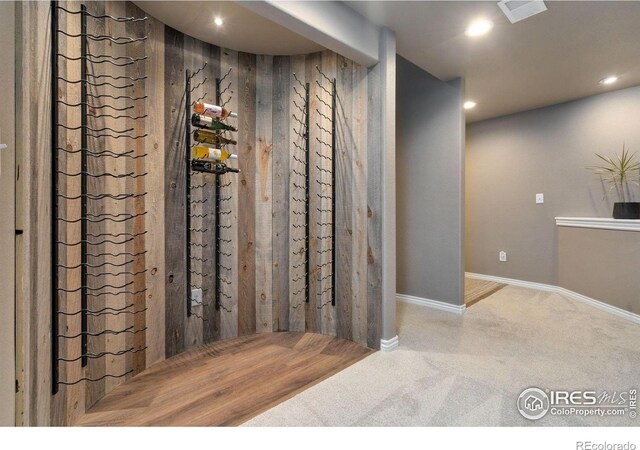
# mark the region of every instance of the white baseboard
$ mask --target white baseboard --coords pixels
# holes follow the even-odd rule
[[[594,299],[564,288],[557,286],[506,278],[487,275],[471,273],[464,274],[471,279],[490,281],[544,291],[557,293],[566,297],[580,302],[617,316],[628,320],[640,325],[640,315],[633,313]]]
[[[398,348],[399,344],[399,340],[398,335],[397,335],[392,338],[387,340],[383,339],[381,339],[380,344],[380,350],[384,352],[389,352],[393,351]]]
[[[440,310],[454,313],[459,314],[463,314],[465,310],[465,305],[454,305],[446,302],[418,297],[402,294],[396,294],[397,300],[403,302],[432,308]]]
[[[465,275],[468,278],[494,282],[539,290],[547,292],[556,292],[558,288],[557,286],[550,285],[520,280],[487,275],[466,272]]]

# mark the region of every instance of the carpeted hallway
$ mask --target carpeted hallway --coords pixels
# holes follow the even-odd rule
[[[530,387],[557,389],[627,390],[640,387],[640,326],[557,294],[507,286],[473,306],[462,316],[399,302],[398,313],[400,348],[392,353],[377,352],[334,376],[249,421],[244,425],[263,426],[514,426],[540,425],[611,426],[639,426],[640,420],[626,416],[610,417],[547,416],[534,422],[522,418],[516,408],[516,401],[523,389]]]

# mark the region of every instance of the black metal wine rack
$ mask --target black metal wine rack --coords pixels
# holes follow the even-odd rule
[[[206,61],[203,66],[194,72],[188,69],[186,71],[185,98],[185,143],[186,211],[186,295],[187,317],[193,315],[205,321],[209,320],[203,316],[193,311],[192,306],[195,303],[204,307],[209,305],[204,301],[205,293],[209,291],[204,288],[204,278],[210,276],[203,266],[208,260],[203,253],[208,246],[205,236],[208,231],[204,224],[208,214],[204,212],[204,204],[209,201],[204,192],[207,185],[203,172],[193,170],[192,163],[192,151],[196,144],[192,144],[191,133],[191,117],[193,106],[207,97],[208,92],[204,92],[197,100],[191,101],[192,94],[202,86],[206,86],[207,78],[202,75],[202,80],[194,85],[192,82],[203,72],[207,65]],[[193,289],[200,289],[202,293],[202,301],[198,302],[191,298]],[[200,278],[200,284],[193,284],[193,275]],[[200,199],[193,199],[196,191],[199,195]],[[200,236],[196,241],[194,235]]]
[[[316,181],[319,185],[319,190],[316,195],[320,204],[316,209],[321,218],[316,223],[318,232],[317,239],[325,247],[316,251],[320,259],[318,266],[319,293],[316,294],[320,297],[330,291],[330,304],[335,307],[336,272],[335,274],[336,256],[335,246],[336,238],[335,226],[336,222],[336,209],[335,205],[336,191],[336,101],[337,97],[336,88],[336,78],[331,79],[316,66],[321,81],[315,81],[319,89],[331,98],[331,105],[319,95],[315,94],[317,101],[329,110],[330,116],[316,108],[316,113],[331,124],[330,131],[318,122],[314,122],[321,137],[315,136],[319,146],[316,151],[320,164],[317,164],[318,174]],[[322,160],[330,160],[330,170],[322,166]],[[328,278],[330,282],[330,287],[322,287]],[[319,304],[318,309],[325,307],[329,302]],[[326,240],[330,240],[330,247],[324,245]],[[330,214],[330,218],[327,222],[326,214]],[[328,134],[331,142],[326,141]],[[325,87],[325,83],[329,83],[329,88]],[[327,196],[326,190],[331,190]],[[328,268],[330,273],[325,274]],[[331,257],[326,259],[327,254]]]
[[[215,308],[231,312],[231,308],[225,305],[221,298],[231,301],[232,297],[228,292],[223,291],[222,284],[231,285],[230,277],[233,265],[233,257],[231,244],[232,242],[231,223],[223,224],[222,217],[232,214],[231,206],[232,198],[231,180],[228,175],[215,174],[215,235],[214,239],[215,249],[215,278],[214,282],[215,296]],[[230,67],[223,77],[216,79],[216,103],[224,108],[232,100],[231,81],[225,82],[233,70]],[[220,134],[226,137],[227,133],[224,131]],[[222,277],[222,270],[225,271],[226,276]],[[222,176],[226,178],[223,183]]]
[[[132,373],[134,369],[121,373],[106,373],[96,378],[60,379],[60,364],[81,361],[83,368],[90,360],[144,351],[147,347],[131,348],[114,351],[90,352],[88,342],[92,338],[107,335],[134,334],[142,332],[147,328],[136,328],[89,330],[89,317],[143,314],[146,309],[133,310],[135,302],[127,301],[123,307],[121,298],[130,299],[145,292],[146,288],[135,291],[134,277],[145,273],[146,269],[136,271],[141,265],[139,260],[147,251],[135,252],[138,241],[147,231],[140,231],[141,218],[147,211],[108,213],[108,205],[117,204],[119,211],[145,196],[147,192],[112,192],[97,189],[101,186],[105,189],[105,178],[123,180],[120,184],[131,185],[128,181],[144,177],[146,173],[104,171],[99,173],[91,170],[96,161],[125,159],[131,161],[147,156],[138,151],[105,148],[104,139],[121,139],[128,144],[145,138],[146,134],[131,134],[136,127],[117,129],[97,124],[107,119],[136,122],[145,118],[147,114],[135,116],[131,114],[135,102],[145,99],[146,95],[136,97],[129,94],[130,90],[141,92],[146,77],[115,76],[100,72],[100,68],[133,66],[147,59],[91,53],[91,45],[106,41],[112,46],[133,45],[145,41],[147,37],[114,36],[88,33],[88,20],[125,23],[144,22],[147,18],[117,17],[105,14],[93,14],[82,4],[78,12],[59,6],[57,1],[51,1],[51,117],[52,187],[51,191],[52,275],[52,393],[57,394],[60,385],[71,385],[86,381],[98,381],[108,377],[119,378]],[[59,35],[64,35],[71,42],[80,41],[80,57],[71,57],[59,51]],[[80,357],[61,357],[59,344],[63,339],[70,344],[80,338]],[[80,84],[80,97],[77,103],[61,100],[59,84],[64,84],[66,93],[71,85]],[[63,12],[69,20],[80,19],[80,34],[74,34],[60,28],[59,16]],[[66,68],[80,64],[80,79],[74,80],[60,75],[60,59],[65,60]],[[66,112],[79,110],[81,123],[77,127],[60,121],[60,107]],[[59,142],[59,129],[65,130],[67,137],[74,133],[80,133],[80,145],[77,149]],[[80,330],[60,329],[60,319],[81,315]],[[70,271],[80,271],[80,286],[61,286],[61,281],[70,277]],[[80,262],[76,264],[67,261],[68,249],[80,247]],[[69,242],[68,227],[80,223],[80,232]],[[106,231],[108,225],[120,224],[126,232],[114,234]],[[80,294],[80,309],[72,310],[69,298]],[[68,166],[72,160],[81,168],[76,172],[61,169],[61,162]],[[107,86],[123,94],[98,94],[98,89]],[[80,210],[80,217],[67,217],[70,205]],[[80,195],[68,195],[73,186],[77,187],[79,179]],[[97,298],[105,296],[103,307],[96,307]],[[118,246],[117,252],[107,251],[106,245]],[[122,281],[107,283],[103,277],[111,277]],[[120,300],[119,306],[113,306],[107,299]],[[128,106],[115,106],[120,99],[126,101]]]
[[[293,257],[296,262],[292,267],[297,270],[304,268],[304,272],[300,275],[292,277],[292,283],[299,288],[292,293],[295,298],[304,292],[304,302],[309,303],[310,258],[309,251],[310,225],[310,196],[309,192],[310,168],[309,137],[309,93],[310,87],[309,83],[302,83],[294,72],[293,74],[294,80],[293,90],[296,97],[293,101],[295,110],[293,114],[293,131],[295,136],[292,142],[294,147],[293,154],[294,163],[291,171],[293,175],[292,214],[296,216],[304,216],[304,224],[296,223],[292,224]],[[299,307],[303,302],[292,302],[293,308]],[[300,282],[305,283],[300,287]]]

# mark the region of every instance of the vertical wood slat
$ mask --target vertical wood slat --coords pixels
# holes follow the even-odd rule
[[[88,408],[105,395],[107,387],[105,379],[100,381],[86,384],[85,401]],[[105,357],[95,359],[88,359],[85,371],[86,376],[93,379],[101,378],[109,368]],[[94,173],[104,173],[113,167],[113,161],[107,161],[108,158],[87,158],[88,169]],[[106,336],[102,336],[87,340],[87,350],[92,353],[100,353],[106,351]],[[104,316],[88,316],[87,321],[87,330],[104,330],[109,324]],[[105,180],[88,178],[87,183],[87,191],[93,193],[106,192],[107,185]],[[99,35],[106,33],[104,20],[87,21],[87,32]],[[95,137],[87,137],[87,148],[99,151],[107,146],[106,139]],[[97,266],[106,262],[123,263],[124,258],[102,257],[88,257],[86,261]],[[88,118],[87,125],[96,128],[113,127],[113,123],[104,118]],[[105,212],[105,201],[93,201],[88,203],[87,212],[94,214]],[[107,52],[104,42],[88,42],[87,51],[98,54],[103,54]],[[107,305],[107,296],[101,296],[88,301],[91,308],[102,309]],[[87,3],[87,9],[96,14],[105,14],[105,3],[101,2]],[[96,287],[111,281],[110,277],[106,276],[99,277],[88,277],[88,286]],[[109,232],[106,222],[92,224],[90,232],[98,234]],[[106,95],[106,87],[100,87],[88,87],[87,92],[94,95]],[[101,64],[87,64],[87,72],[99,74],[104,69]],[[111,250],[105,243],[91,249],[97,254],[101,254]],[[76,41],[74,55],[80,56],[80,43]],[[101,109],[90,109],[88,113],[99,114]],[[79,19],[77,15],[73,21],[79,31]],[[80,3],[74,3],[75,10],[80,10]],[[81,263],[79,254],[74,263]],[[79,227],[74,235],[81,236]],[[72,66],[73,62],[67,62],[68,67]],[[79,157],[76,168],[80,168]],[[80,63],[75,63],[78,71]],[[100,105],[100,101],[90,103]],[[77,119],[78,125],[80,120],[79,113]]]
[[[255,265],[256,261],[255,238],[256,213],[255,209],[256,195],[256,164],[257,152],[255,148],[256,138],[255,126],[256,122],[256,58],[254,54],[238,53],[238,99],[240,116],[238,120],[238,153],[243,156],[239,159],[239,167],[241,171],[238,175],[240,183],[238,194],[239,201],[238,208],[238,221],[239,225],[238,238],[238,283],[240,287],[238,291],[238,334],[243,335],[256,333],[256,304]]]
[[[204,229],[201,219],[194,218],[193,215],[202,215],[204,205],[200,202],[204,200],[204,190],[191,188],[205,182],[205,174],[191,174],[190,184],[185,184],[185,189],[191,190],[191,205],[186,205],[186,213],[191,215],[190,224],[191,230],[200,230]],[[192,315],[185,318],[184,343],[184,350],[201,345],[203,336],[203,306],[191,304]],[[193,74],[205,65],[202,60],[202,42],[184,34],[183,48],[184,68]],[[185,273],[190,270],[191,285],[187,287],[187,295],[190,299],[185,299],[185,303],[190,300],[191,292],[196,286],[203,288],[203,266],[202,262],[191,259],[186,262]],[[191,243],[207,245],[206,249],[193,244],[190,249],[190,256],[203,257],[204,252],[212,243],[207,241],[213,236],[213,232],[191,231],[186,228],[186,233],[190,233]],[[202,97],[207,88],[211,88],[211,78],[208,79],[204,86],[200,84],[206,79],[203,70],[191,79],[191,103]],[[192,111],[192,105],[185,103],[182,117]],[[183,160],[186,153],[192,150],[183,146]],[[207,199],[206,205],[214,200]],[[183,129],[185,134],[190,129]],[[183,96],[185,82],[183,80]],[[184,134],[182,139],[184,143]]]
[[[121,178],[104,177],[99,179],[101,186],[89,192],[121,193],[129,192],[132,180],[127,177]],[[130,200],[120,201],[106,198],[96,203],[95,207],[105,213],[117,215],[133,213]],[[127,364],[127,355],[121,356],[109,356],[104,358],[106,369],[102,374],[121,375],[128,371]],[[106,352],[117,352],[127,348],[127,333],[102,335]],[[134,141],[127,139],[117,139],[113,137],[103,138],[104,145],[98,149],[113,149],[118,153],[134,148]],[[95,158],[103,161],[107,173],[126,174],[128,158]],[[105,316],[105,329],[118,331],[127,328],[127,314]],[[131,220],[120,222],[103,221],[105,231],[116,235],[131,232]],[[106,14],[118,17],[125,16],[124,2],[105,2],[103,7]],[[108,73],[115,76],[126,76],[126,67],[107,68],[95,65],[86,70],[90,73]],[[124,33],[124,24],[108,20],[103,20],[105,34],[118,36]],[[105,42],[103,53],[119,57],[126,56],[126,46]],[[131,302],[132,298],[128,296],[120,296],[104,295],[105,306],[117,307],[122,304],[122,299]],[[121,285],[131,281],[129,276],[106,275],[103,279],[110,285]],[[104,98],[94,100],[97,105],[135,105],[132,101]],[[124,378],[108,377],[104,379],[105,394],[123,382]],[[122,128],[123,121],[106,116],[105,123],[107,127],[118,130]],[[119,253],[125,251],[126,246],[106,242],[105,248],[108,253]],[[103,86],[104,92],[108,95],[118,96],[124,93],[109,86]],[[88,296],[88,304],[92,304],[97,297]],[[139,257],[135,257],[133,263],[126,268],[131,269],[136,263]],[[96,52],[91,43],[89,43],[89,53]],[[96,228],[90,224],[88,228],[91,233]],[[103,330],[94,328],[95,333]],[[114,289],[117,291],[125,289]]]
[[[59,358],[72,358],[81,355],[80,347],[67,340],[53,337],[54,329],[52,327],[52,344],[58,344],[58,361],[51,360],[58,371],[58,382],[70,379],[77,370],[77,365],[61,362]],[[58,384],[58,395],[53,397],[51,403],[51,423],[68,423],[67,414],[69,410],[69,399],[74,398],[75,388]],[[80,166],[75,164],[80,157],[55,149],[53,157],[58,159],[58,170],[70,173],[76,173]],[[56,127],[57,140],[52,143],[57,147],[76,150],[79,139],[73,139],[80,131],[68,131],[62,127]],[[54,267],[53,272],[57,271],[57,287],[80,286],[79,270],[66,270]],[[79,263],[79,246],[68,246],[52,243],[52,249],[57,245],[57,259],[61,262]],[[52,320],[57,323],[57,333],[61,334],[66,330],[79,330],[80,323],[75,316],[69,317],[57,314],[52,309]],[[76,103],[79,98],[77,85],[56,81],[58,88],[58,98],[69,103]],[[68,201],[58,196],[55,200],[57,204],[57,217],[79,216],[78,201]],[[75,309],[79,306],[80,293],[53,292],[58,296],[58,310]],[[80,225],[76,224],[68,224],[58,221],[57,225],[61,239],[53,239],[73,242],[78,240]],[[78,117],[73,117],[77,108],[67,108],[61,104],[52,106],[57,110],[59,124],[78,123]],[[63,182],[67,177],[54,175],[57,179],[58,193],[67,196],[76,196],[80,194],[79,185],[73,186]],[[80,71],[74,71],[58,58],[57,75],[66,79],[77,79]],[[58,29],[69,29],[68,16],[63,12],[52,11],[51,14],[57,14]],[[58,35],[58,53],[67,54],[67,44],[69,39],[63,35]]]
[[[145,215],[134,219],[132,234],[141,236],[136,237],[131,248],[133,253],[143,253],[136,261],[133,267],[133,273],[141,273],[133,276],[134,281],[133,292],[139,292],[148,289],[144,272],[148,265],[147,256],[144,252],[146,248],[146,235],[143,234],[148,223]],[[147,172],[147,157],[142,157],[147,151],[147,138],[135,140],[135,155],[140,158],[131,161],[129,172],[140,174]],[[133,369],[135,374],[139,373],[146,368],[146,356],[144,351],[129,355],[131,360],[128,364],[129,368]],[[127,36],[143,36],[147,34],[146,25],[142,22],[126,23],[125,30]],[[144,329],[147,323],[146,312],[134,314],[130,323],[136,331]],[[126,348],[140,349],[146,347],[146,335],[143,331],[131,336],[131,346]],[[149,175],[137,179],[129,192],[143,194],[148,188]],[[138,62],[135,66],[127,68],[127,75],[136,78],[142,78],[147,74],[145,65]],[[144,45],[129,46],[127,55],[134,58],[144,58],[146,50],[146,41]],[[147,130],[145,120],[130,120],[135,136],[143,136]],[[147,304],[145,291],[134,296],[134,311],[143,311]],[[145,213],[147,206],[145,196],[133,199],[133,211],[137,214]],[[144,13],[137,7],[128,1],[124,12],[127,17],[144,17]],[[146,80],[140,80],[134,84],[133,97],[143,97],[147,89]],[[136,101],[133,117],[144,116],[147,110],[146,101]]]
[[[337,93],[336,102],[336,120],[335,129],[337,134],[336,139],[336,195],[334,202],[336,225],[336,265],[335,269],[336,291],[336,303],[335,307],[336,329],[337,336],[344,339],[353,339],[352,322],[352,310],[353,306],[352,287],[351,283],[354,276],[352,261],[352,241],[354,237],[352,218],[353,205],[352,194],[355,189],[352,166],[354,158],[354,137],[352,104],[353,88],[353,63],[346,58],[338,56],[336,84]]]
[[[52,418],[52,423],[61,423],[70,424],[79,418],[85,406],[85,395],[86,383],[82,382],[65,388],[62,397],[66,399],[66,412],[63,418]],[[81,365],[81,361],[70,363],[58,363],[65,368],[65,379],[70,380],[77,380],[83,377],[85,372]],[[67,132],[66,140],[59,139],[58,143],[66,148],[77,150],[81,147],[81,130]],[[58,342],[65,341],[66,353],[61,353],[61,357],[74,358],[82,354],[81,339],[72,340],[62,339]],[[62,333],[74,334],[82,330],[81,315],[63,317],[67,328],[60,328]],[[80,62],[70,62],[66,64],[59,57],[59,68],[66,67],[66,78],[70,80],[79,80],[81,76]],[[66,112],[65,124],[73,127],[81,124],[81,108],[62,107],[58,109]],[[81,307],[81,297],[79,292],[67,296],[67,303],[59,305],[61,310],[78,311]],[[72,84],[64,83],[67,94],[67,102],[74,104],[81,100],[80,90],[80,84]],[[82,284],[81,271],[77,270],[59,270],[67,275],[66,286],[74,288]],[[66,25],[70,34],[77,34],[81,30],[79,16],[69,16],[65,13],[59,13],[59,16],[65,16]],[[75,265],[81,262],[81,246],[67,246],[67,265]],[[59,51],[76,56],[81,56],[77,38],[65,38],[65,48]],[[80,201],[74,200],[66,202],[65,215],[72,218],[79,217],[81,212]],[[67,227],[66,242],[77,242],[81,235],[81,228],[79,223]],[[81,168],[81,156],[77,154],[67,160],[67,173],[77,173]],[[81,192],[80,185],[76,183],[67,183],[68,196],[78,196]],[[80,3],[74,3],[71,7],[80,9]],[[58,131],[63,130],[59,126]]]
[[[165,291],[166,305],[165,354],[167,358],[184,351],[184,331],[186,315],[185,282],[186,259],[185,242],[185,201],[184,112],[185,102],[184,91],[185,87],[184,56],[183,50],[184,42],[183,34],[169,27],[165,26],[165,115],[165,230],[167,237],[165,247],[166,277]]]
[[[209,243],[208,247],[202,249],[202,257],[205,261],[201,261],[202,272],[208,275],[202,280],[203,294],[203,304],[202,308],[203,324],[203,342],[208,342],[220,339],[221,331],[221,313],[215,306],[214,284],[215,266],[217,262],[214,258],[215,247],[213,241],[215,222],[215,204],[213,196],[215,195],[215,174],[202,174],[201,178],[206,187],[202,188],[202,198],[209,200],[202,205],[202,214],[207,216],[198,221],[204,229],[208,230],[206,234],[207,238],[205,243]],[[202,100],[209,103],[215,99],[215,79],[219,77],[220,67],[220,48],[209,44],[204,44],[202,50],[203,63],[207,63],[202,75],[208,79],[204,90],[206,97]]]
[[[148,18],[146,27],[149,38],[146,44],[146,51],[149,56],[145,62],[145,70],[148,77],[146,81],[147,95],[145,110],[149,115],[146,121],[149,135],[146,139],[146,150],[147,190],[146,203],[147,213],[146,224],[148,237],[145,241],[147,270],[146,275],[146,305],[149,309],[146,313],[147,338],[146,363],[147,367],[165,359],[165,301],[165,233],[173,228],[165,229],[165,204],[163,196],[155,194],[165,192],[165,112],[165,26],[154,18]]]
[[[317,280],[319,276],[317,251],[320,247],[318,239],[319,228],[317,224],[320,220],[320,215],[314,205],[320,204],[318,195],[321,191],[317,182],[320,174],[316,166],[320,165],[322,159],[317,156],[316,151],[322,152],[322,146],[315,138],[321,138],[320,130],[316,125],[316,121],[319,117],[316,111],[320,104],[316,96],[320,91],[317,85],[316,81],[320,82],[320,77],[315,66],[321,66],[321,53],[315,53],[307,56],[306,61],[306,79],[310,86],[309,95],[309,111],[310,115],[309,132],[310,149],[309,158],[309,200],[311,204],[309,221],[310,225],[309,248],[309,301],[305,305],[305,332],[320,332],[320,324],[319,319],[320,311],[317,307],[320,305],[318,293],[318,284]]]
[[[261,333],[272,331],[273,323],[273,317],[272,304],[273,300],[272,283],[272,232],[273,228],[272,191],[273,150],[272,135],[272,88],[273,56],[258,55],[256,61],[256,179],[255,210],[255,261],[256,269],[255,274],[256,300],[256,332]]]
[[[49,79],[50,64],[48,44],[50,40],[48,36],[50,15],[49,4],[34,5],[32,10],[34,14],[30,23],[24,25],[32,40],[32,64],[30,94],[30,109],[27,121],[22,124],[38,139],[25,149],[25,158],[31,160],[25,169],[31,171],[35,178],[30,181],[30,228],[31,234],[27,234],[31,242],[31,269],[25,275],[31,279],[32,308],[38,312],[31,335],[30,344],[33,350],[32,364],[33,374],[33,414],[34,424],[46,425],[50,423],[49,411],[51,388],[50,384],[51,356],[51,349],[49,332],[51,322],[50,281],[51,271],[50,258],[40,258],[50,252],[50,229],[48,220],[39,220],[40,213],[44,212],[48,218],[51,213],[49,201],[50,178],[47,171],[40,171],[37,166],[31,166],[31,162],[44,161],[47,167],[51,160],[50,150],[51,126],[49,115],[39,113],[44,105],[49,105],[49,85],[39,81]]]
[[[289,135],[292,122],[290,118],[289,99],[290,57],[274,57],[272,78],[273,82],[273,114],[272,118],[273,126],[272,138],[273,142],[273,162],[272,185],[273,211],[273,227],[271,240],[273,251],[273,293],[272,316],[273,322],[272,331],[287,331],[289,327],[289,246],[280,243],[289,243],[289,215],[290,205],[289,198],[290,154]]]
[[[367,329],[368,324],[367,317],[367,271],[367,188],[368,184],[367,171],[367,135],[368,131],[367,110],[368,89],[367,84],[367,69],[361,66],[354,65],[352,74],[353,82],[352,106],[353,112],[352,124],[354,132],[352,171],[353,182],[352,189],[352,214],[353,218],[352,253],[353,270],[352,277],[352,294],[354,300],[352,314],[353,340],[362,345],[367,345],[368,334]]]
[[[380,67],[377,65],[368,71],[368,101],[367,110],[368,124],[372,124],[367,128],[367,228],[367,258],[368,262],[367,279],[367,324],[367,345],[372,348],[379,348],[381,332],[382,272],[382,222],[381,218],[382,210],[382,170],[381,109],[380,86],[381,82]],[[373,124],[380,124],[374,127]]]
[[[221,236],[231,241],[224,244],[225,253],[232,255],[225,257],[224,266],[232,270],[220,269],[220,273],[230,283],[221,283],[222,293],[220,297],[222,303],[219,313],[221,317],[221,326],[220,339],[228,339],[238,336],[238,295],[239,289],[245,289],[239,287],[239,269],[238,240],[239,226],[238,219],[239,213],[238,209],[240,204],[244,203],[244,199],[239,199],[239,189],[241,174],[230,173],[223,177],[223,185],[230,184],[230,186],[223,188],[223,197],[231,199],[221,202],[225,210],[231,213],[221,216],[221,224],[225,227],[221,231]],[[223,101],[228,101],[226,108],[239,114],[239,118],[229,122],[235,122],[236,128],[240,128],[239,124],[244,120],[244,110],[239,112],[238,57],[238,52],[218,48],[220,59],[220,67],[217,77],[222,78],[231,70],[220,89],[224,89],[230,85],[229,91],[223,94]],[[241,161],[249,157],[241,149],[238,137],[239,133],[227,132],[225,135],[239,142],[237,146],[228,146],[229,151],[236,153]],[[228,164],[238,167],[239,162],[229,161]]]
[[[319,317],[321,334],[336,335],[336,308],[332,303],[333,292],[338,293],[338,288],[334,289],[333,283],[338,281],[335,276],[329,276],[338,272],[338,262],[337,249],[334,245],[336,241],[333,234],[338,232],[338,228],[331,225],[322,226],[323,235],[332,237],[323,241],[321,247],[326,253],[322,254],[321,261],[331,261],[331,265],[325,269],[324,274],[330,277],[321,283],[320,290],[326,292],[320,296],[320,313]],[[323,188],[323,194],[332,198],[319,203],[322,210],[321,223],[333,224],[332,211],[339,207],[334,196],[332,176],[334,158],[339,159],[338,149],[325,148],[323,154],[331,159],[321,158],[321,166],[324,170],[320,175],[322,180],[330,184]],[[332,123],[333,117],[333,101],[332,97],[333,87],[331,83],[324,78],[319,82],[330,92],[320,91],[321,98],[332,107],[321,106],[323,112],[329,119],[320,118],[324,128],[330,132],[322,134],[324,140],[332,145],[334,125],[337,131],[337,124]],[[336,76],[337,55],[325,49],[322,53],[322,71],[330,80],[334,80]],[[336,183],[340,182],[337,176]]]
[[[288,253],[289,257],[289,315],[288,330],[301,332],[305,331],[305,299],[306,267],[304,263],[306,257],[305,242],[298,239],[304,238],[305,232],[304,226],[305,222],[305,204],[297,200],[305,199],[305,188],[293,185],[304,186],[306,181],[294,171],[305,174],[305,165],[299,161],[305,161],[306,156],[295,144],[304,149],[305,145],[304,139],[297,134],[294,129],[301,134],[305,134],[304,126],[293,118],[294,113],[299,121],[305,121],[305,117],[298,107],[305,108],[304,102],[298,97],[294,88],[304,97],[305,92],[293,76],[294,72],[300,83],[305,84],[307,78],[304,56],[291,56],[290,61],[290,73],[281,75],[288,78],[288,105],[289,112],[285,120],[289,133],[288,147],[289,165],[289,229]]]

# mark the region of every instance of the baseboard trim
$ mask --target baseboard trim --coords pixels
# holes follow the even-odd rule
[[[457,314],[463,314],[465,310],[465,305],[454,305],[446,302],[402,294],[397,294],[396,296],[397,300],[406,303],[427,307]]]
[[[633,313],[594,299],[564,288],[557,286],[514,279],[493,276],[473,273],[466,273],[465,276],[474,279],[496,282],[516,286],[557,293],[571,299],[575,300],[611,314],[625,319],[640,325],[640,315]]]
[[[399,340],[398,335],[397,335],[392,338],[387,340],[383,339],[381,339],[380,344],[380,350],[384,352],[389,352],[393,351],[397,349],[399,345]]]

